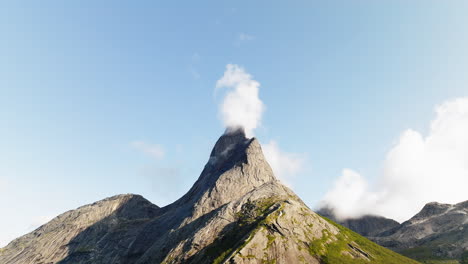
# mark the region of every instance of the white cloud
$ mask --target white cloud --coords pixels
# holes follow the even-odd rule
[[[271,141],[267,144],[263,144],[262,148],[266,159],[272,168],[275,175],[277,177],[284,183],[289,186],[291,186],[295,176],[303,169],[304,161],[304,156],[293,153],[287,153],[280,150],[276,141]]]
[[[224,124],[227,128],[238,127],[243,127],[245,130],[248,137],[253,136],[255,129],[260,125],[263,112],[264,112],[264,104],[259,98],[259,91],[260,83],[252,79],[252,76],[245,71],[242,67],[234,64],[228,64],[222,78],[217,81],[216,85],[216,89],[225,88],[227,91],[220,106],[220,116]]]
[[[153,158],[158,160],[163,158],[165,154],[165,152],[162,146],[154,144],[152,144],[142,141],[135,141],[131,143],[132,147],[145,153]]]
[[[342,172],[342,176],[336,180],[332,189],[325,195],[324,200],[326,204],[334,209],[337,217],[341,219],[358,217],[364,214],[368,213],[368,206],[373,203],[373,195],[369,190],[368,182],[358,173],[350,169],[344,169]]]
[[[227,129],[232,128],[243,127],[247,137],[252,137],[256,128],[260,126],[262,117],[265,107],[259,96],[259,91],[260,83],[252,79],[252,76],[241,67],[234,64],[227,64],[225,73],[222,78],[217,81],[216,85],[216,89],[226,88],[226,93],[220,106],[220,117]],[[280,149],[275,141],[270,141],[268,144],[262,145],[263,151],[266,158],[273,170],[276,176],[286,184],[291,185],[292,180],[303,168],[304,159],[302,155],[284,152]]]
[[[421,133],[410,129],[403,132],[398,142],[388,153],[384,163],[384,170],[382,175],[373,185],[369,185],[366,180],[356,173],[346,169],[333,187],[324,197],[324,203],[334,208],[341,217],[354,217],[364,214],[378,214],[401,221],[406,220],[416,213],[428,202],[435,201],[445,203],[456,203],[468,199],[468,98],[459,98],[442,104],[436,107],[436,117],[431,123],[429,134],[424,137]]]

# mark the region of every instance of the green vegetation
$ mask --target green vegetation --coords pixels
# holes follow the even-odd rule
[[[433,239],[428,239],[422,244],[416,247],[408,249],[401,251],[401,254],[427,264],[455,264],[461,263],[468,264],[468,254],[466,251],[459,255],[454,255],[454,250],[458,247],[463,247],[460,241],[464,241],[468,235],[468,229],[464,229],[460,230],[459,229],[444,233],[439,235]],[[448,253],[452,251],[452,254]]]
[[[330,236],[330,232],[329,231],[324,229],[323,231],[322,229],[322,237],[319,239],[312,240],[309,244],[308,250],[311,255],[316,256],[321,256],[325,254],[326,254],[326,246]]]
[[[435,256],[434,255],[431,249],[432,248],[423,247],[419,247],[417,248],[410,249],[406,251],[405,250],[405,254],[411,254],[416,257],[423,258],[422,263],[427,264],[468,264],[468,251],[464,251],[464,252],[461,256],[460,260],[450,259],[445,259]]]
[[[249,201],[245,204],[243,206],[240,212],[239,211],[236,215],[238,222],[241,226],[250,224],[265,219],[268,215],[270,208],[278,202],[278,199],[274,197],[264,198],[259,200],[253,201]]]
[[[267,259],[262,259],[261,262],[262,260],[262,264],[276,264],[276,260],[274,259],[269,260]]]
[[[92,253],[94,251],[92,247],[88,246],[81,246],[77,248],[71,253],[74,254],[85,254]]]
[[[319,258],[322,263],[327,264],[339,263],[344,264],[359,264],[363,263],[384,264],[419,263],[418,262],[400,255],[390,250],[380,246],[352,231],[335,223],[327,218],[323,218],[338,228],[340,232],[334,237],[337,239],[332,239],[332,234],[325,229],[322,235],[322,238],[314,240],[309,244],[309,252],[310,254]],[[361,258],[354,258],[358,256]]]
[[[459,264],[460,262],[456,260],[425,260],[427,261],[422,261],[422,263],[427,264]]]
[[[423,263],[428,264],[459,264],[458,260],[455,260],[442,257],[435,254],[434,253],[434,248],[425,246],[419,246],[421,247],[417,247],[404,250],[400,253],[410,258],[419,260]]]
[[[273,222],[280,216],[282,209],[285,203],[277,198],[267,198],[244,204],[240,212],[236,214],[237,221],[229,229],[223,236],[217,239],[209,246],[204,251],[203,256],[211,258],[213,264],[218,264],[222,263],[227,259],[242,250],[252,239],[258,231],[266,232],[267,243],[264,249],[265,251],[263,256],[246,255],[240,255],[241,258],[248,259],[261,258],[261,262],[267,264],[274,264],[277,260],[268,258],[267,250],[273,245],[279,236],[275,235],[271,230]],[[303,252],[307,252],[318,259],[324,264],[333,264],[337,263],[344,264],[417,264],[418,262],[398,254],[390,250],[380,246],[346,228],[345,228],[327,219],[326,220],[339,229],[339,233],[335,235],[328,230],[324,229],[321,238],[311,240],[306,243],[299,241],[298,246],[304,245]],[[305,227],[312,228],[311,224],[307,225],[304,223]],[[296,218],[291,221],[297,222]],[[301,260],[305,261],[304,256]],[[302,213],[306,213],[305,209]]]
[[[231,253],[232,249],[228,249],[230,250],[227,250],[221,253],[221,255],[216,258],[213,262],[213,264],[217,264],[222,263],[227,256]]]
[[[265,249],[265,250],[270,248],[272,244],[273,244],[276,237],[274,235],[268,234],[267,233],[267,238],[268,240],[267,245]]]
[[[460,263],[463,264],[468,264],[468,251],[464,251],[462,254]]]
[[[213,264],[217,264],[221,263],[230,256],[238,252],[248,244],[260,228],[265,227],[279,215],[272,212],[282,208],[277,197],[271,197],[258,200],[244,204],[240,212],[239,211],[236,215],[237,220],[232,229],[226,233],[223,237],[216,239],[206,250],[206,256],[216,256],[213,261]],[[272,245],[276,237],[272,235],[268,237],[268,243],[267,248]],[[245,258],[254,258],[256,256],[248,255],[241,257]],[[276,263],[270,261],[264,263]]]
[[[450,246],[450,244],[439,243],[441,242],[437,240],[437,243],[429,243],[422,246],[417,247],[408,249],[401,251],[401,254],[413,259],[415,259],[425,264],[468,264],[468,253],[466,250],[459,259],[451,258],[447,256],[439,255],[440,249],[446,246]]]

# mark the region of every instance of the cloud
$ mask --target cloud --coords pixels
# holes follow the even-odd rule
[[[378,214],[401,221],[406,220],[415,214],[427,203],[433,201],[445,203],[457,203],[468,199],[467,187],[468,183],[468,98],[460,98],[440,104],[435,110],[436,115],[430,126],[428,136],[423,136],[420,132],[410,129],[403,132],[397,143],[388,153],[384,162],[384,169],[382,174],[372,186],[359,174],[348,169],[344,170],[342,176],[336,180],[334,186],[325,196],[321,205],[327,205],[333,208],[342,217],[355,217],[365,214]]]
[[[285,152],[279,149],[277,142],[272,140],[267,144],[262,145],[263,152],[266,159],[272,168],[275,175],[277,177],[284,183],[289,186],[291,186],[294,179],[297,174],[302,171],[304,163],[304,156],[293,153],[289,153]]]
[[[340,178],[336,180],[332,189],[325,196],[322,203],[322,206],[328,206],[334,209],[336,216],[340,219],[358,217],[365,214],[370,213],[368,206],[373,203],[374,194],[369,189],[368,182],[358,173],[350,169],[344,169]]]
[[[259,91],[260,83],[252,79],[252,76],[245,71],[242,67],[234,64],[228,64],[222,78],[217,81],[216,85],[216,89],[226,89],[226,93],[220,106],[220,116],[224,124],[228,128],[243,127],[245,130],[248,137],[254,136],[254,130],[260,125],[263,112],[265,108],[263,103],[259,98]]]
[[[265,106],[259,97],[259,91],[260,83],[253,79],[251,75],[245,71],[242,67],[234,64],[228,64],[222,78],[217,81],[215,91],[224,88],[226,92],[219,107],[219,113],[220,117],[227,129],[240,127],[244,128],[247,137],[252,137],[254,134],[254,130],[260,126]],[[276,176],[286,184],[290,186],[294,178],[303,169],[304,159],[303,155],[292,153],[283,152],[279,147],[276,141],[271,141],[266,144],[262,144],[262,148],[265,156]]]
[[[154,144],[152,144],[142,141],[135,141],[131,143],[131,146],[136,149],[141,151],[157,160],[159,160],[163,158],[165,154],[165,152],[162,146]]]

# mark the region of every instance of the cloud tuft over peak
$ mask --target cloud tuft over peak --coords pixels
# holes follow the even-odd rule
[[[254,134],[254,130],[261,124],[261,120],[265,107],[259,96],[259,91],[260,83],[253,79],[251,75],[244,70],[244,68],[234,64],[228,64],[223,76],[216,82],[216,90],[225,89],[225,94],[223,100],[220,105],[220,117],[226,128],[237,127],[244,127],[247,137],[252,137]]]

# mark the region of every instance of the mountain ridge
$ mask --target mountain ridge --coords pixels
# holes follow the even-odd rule
[[[15,240],[0,251],[0,262],[9,264],[24,263],[134,263],[138,264],[155,263],[361,263],[417,263],[384,248],[314,213],[297,195],[276,179],[271,168],[263,155],[260,143],[254,138],[248,139],[240,128],[228,131],[218,139],[200,176],[187,193],[173,203],[160,208],[138,195],[117,195],[65,213],[67,217],[60,216],[30,233]]]
[[[319,214],[328,217],[349,228],[363,235],[377,243],[409,257],[422,261],[462,261],[462,259],[468,260],[468,200],[455,204],[450,204],[435,202],[426,203],[421,210],[408,220],[399,224],[395,221],[377,216],[365,216],[358,218],[341,220],[336,218],[332,210],[328,208],[323,208],[318,211]]]
[[[324,207],[316,211],[320,215],[326,217],[364,236],[369,237],[377,236],[382,233],[387,232],[392,229],[397,227],[401,224],[394,220],[376,215],[365,215],[360,217],[354,218],[338,219],[335,215],[332,208]]]
[[[370,237],[370,239],[384,246],[408,256],[421,260],[436,259],[450,259],[461,260],[463,256],[468,255],[468,201],[455,204],[445,204],[433,202],[427,204],[414,216],[407,221],[403,222],[399,227],[375,237]]]

